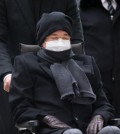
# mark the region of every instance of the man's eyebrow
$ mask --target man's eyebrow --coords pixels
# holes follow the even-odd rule
[[[66,33],[63,35],[68,36],[70,35]]]

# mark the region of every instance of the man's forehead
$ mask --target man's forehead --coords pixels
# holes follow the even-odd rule
[[[70,35],[66,32],[61,30],[59,31],[54,32],[50,35],[53,36],[55,36],[60,34],[65,35]]]

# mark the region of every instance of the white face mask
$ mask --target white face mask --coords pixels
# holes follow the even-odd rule
[[[47,41],[46,44],[46,48],[47,50],[56,51],[63,51],[67,50],[71,48],[70,40],[66,40],[59,38],[61,39],[51,41]]]

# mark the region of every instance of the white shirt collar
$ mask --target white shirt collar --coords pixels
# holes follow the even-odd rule
[[[107,11],[108,9],[108,4],[106,0],[101,0],[103,6]],[[114,0],[112,0],[112,4],[114,9],[116,10],[117,6],[117,2]]]

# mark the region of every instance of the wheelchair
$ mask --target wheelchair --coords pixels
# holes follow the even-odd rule
[[[30,120],[32,121],[28,121],[21,124],[16,124],[16,126],[18,130],[18,134],[37,134],[37,130],[39,129],[40,125],[38,120]],[[111,119],[108,123],[108,125],[113,126],[118,126],[116,127],[120,128],[120,118],[114,118],[116,119]]]
[[[40,125],[38,120],[30,120],[32,121],[28,121],[21,124],[16,124],[16,126],[18,130],[18,134],[37,134],[37,130],[39,129]],[[108,123],[108,125],[113,126],[118,126],[116,127],[120,128],[120,118],[114,118],[116,119],[111,119]]]
[[[15,125],[18,130],[18,134],[37,134],[37,130],[39,129],[40,125],[38,120],[29,120],[31,121],[27,121],[20,124],[17,124]],[[22,44],[21,42],[20,46],[20,50],[21,54],[23,54],[27,52],[37,52],[38,49],[39,51],[39,46],[37,45],[32,45]],[[85,46],[81,43],[77,43],[79,44],[72,44],[72,49],[75,54],[85,54],[84,47]],[[119,127],[120,129],[120,118],[114,118],[116,119],[111,119],[108,123],[108,125],[115,126]]]
[[[36,134],[37,132],[38,126],[39,128],[39,124],[38,120],[30,120],[32,121],[28,121],[21,124],[16,124],[15,126],[18,130],[18,134]]]

